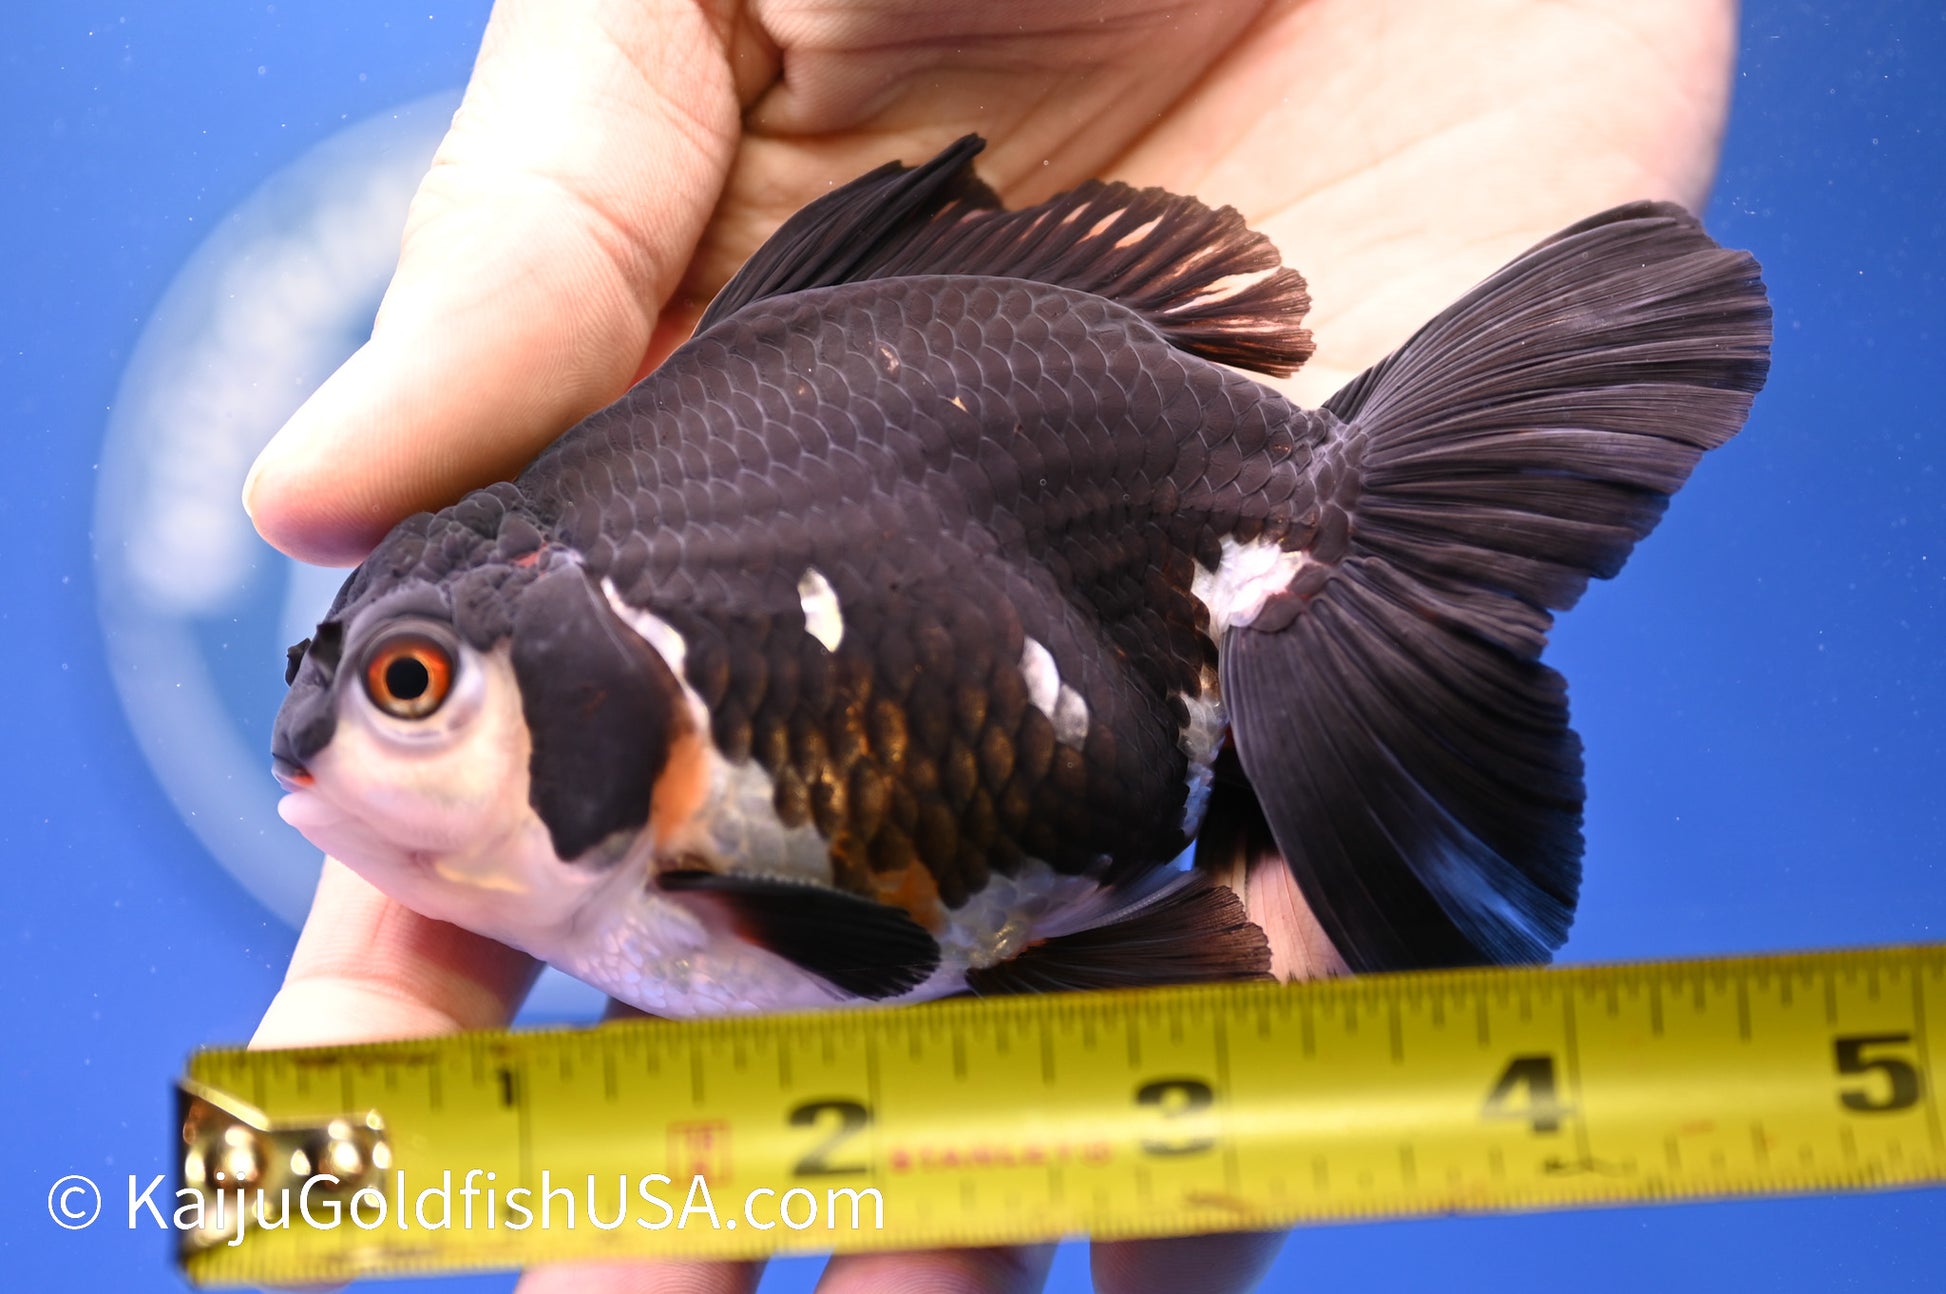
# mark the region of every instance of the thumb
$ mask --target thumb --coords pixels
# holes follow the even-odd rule
[[[650,347],[661,305],[675,289],[725,180],[739,129],[738,96],[722,36],[695,6],[614,0],[499,0],[463,101],[409,212],[399,264],[368,342],[308,400],[264,449],[244,486],[244,504],[265,539],[295,557],[323,563],[355,563],[401,516],[448,503],[466,490],[511,476],[567,425],[622,393]]]

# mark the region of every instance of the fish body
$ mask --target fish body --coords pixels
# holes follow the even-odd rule
[[[1544,958],[1565,938],[1579,877],[1581,765],[1559,677],[1538,662],[1551,614],[1618,567],[1700,455],[1737,431],[1765,370],[1769,316],[1754,261],[1716,246],[1678,209],[1638,203],[1568,229],[1489,280],[1319,410],[1304,410],[1237,369],[1290,372],[1309,354],[1304,283],[1237,215],[1158,191],[1094,184],[1022,212],[1005,212],[970,172],[971,138],[919,168],[883,167],[794,216],[720,295],[690,340],[621,400],[565,433],[518,478],[402,523],[349,579],[315,636],[297,648],[273,746],[289,821],[406,905],[518,946],[647,1011],[678,1015],[987,992],[1254,976],[1291,964],[1258,926],[1280,904],[1316,967],[1362,969]],[[1171,865],[1195,841],[1197,871]]]

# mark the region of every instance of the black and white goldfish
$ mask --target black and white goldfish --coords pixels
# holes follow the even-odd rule
[[[1561,677],[1539,661],[1553,614],[1619,568],[1702,454],[1737,432],[1766,373],[1770,313],[1755,261],[1719,247],[1679,207],[1641,202],[1601,213],[1545,241],[1481,284],[1315,411],[1238,372],[1290,373],[1310,354],[1305,283],[1234,210],[1104,182],[1010,213],[973,174],[971,137],[917,168],[888,165],[816,201],[785,223],[712,303],[691,340],[617,402],[564,433],[519,476],[399,525],[347,581],[313,637],[293,648],[273,746],[286,820],[406,906],[517,946],[644,1010],[672,1015],[1267,974],[1266,913],[1304,946],[1278,953],[1278,968],[1363,970],[1544,959],[1565,939],[1579,888],[1583,783]],[[1196,868],[1171,866],[1196,841]]]

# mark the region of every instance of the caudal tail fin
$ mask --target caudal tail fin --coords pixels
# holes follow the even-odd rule
[[[1554,612],[1574,604],[1590,578],[1615,575],[1702,454],[1739,430],[1767,371],[1770,312],[1755,260],[1717,246],[1682,209],[1641,202],[1596,215],[1534,248],[1471,291],[1325,405],[1346,423],[1346,460],[1363,464],[1347,553],[1275,632],[1233,628],[1222,648],[1222,681],[1238,754],[1277,843],[1313,911],[1353,970],[1543,960],[1566,938],[1580,879],[1582,781],[1580,743],[1569,727],[1563,679],[1538,661]]]

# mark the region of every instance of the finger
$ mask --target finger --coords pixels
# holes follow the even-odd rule
[[[831,1260],[817,1287],[818,1294],[1034,1294],[1043,1287],[1054,1252],[1053,1245],[1039,1245],[837,1256]]]
[[[749,1294],[756,1289],[764,1266],[760,1263],[646,1263],[579,1263],[555,1265],[526,1272],[516,1286],[516,1294]]]
[[[251,1041],[254,1048],[285,1047],[426,1036],[459,1030],[504,1027],[531,986],[539,966],[525,954],[478,935],[421,916],[392,901],[337,861],[328,859],[283,984]]]
[[[1091,1270],[1097,1294],[1170,1294],[1191,1288],[1203,1294],[1229,1294],[1254,1289],[1281,1249],[1286,1232],[1255,1232],[1096,1243],[1091,1248]]]
[[[697,7],[614,0],[499,0],[464,101],[411,207],[397,270],[368,343],[314,394],[265,449],[245,486],[245,504],[265,538],[295,556],[322,562],[355,562],[402,515],[449,502],[464,490],[510,476],[566,425],[622,393],[648,349],[661,303],[678,283],[727,173],[738,126],[738,88],[724,41]]]

